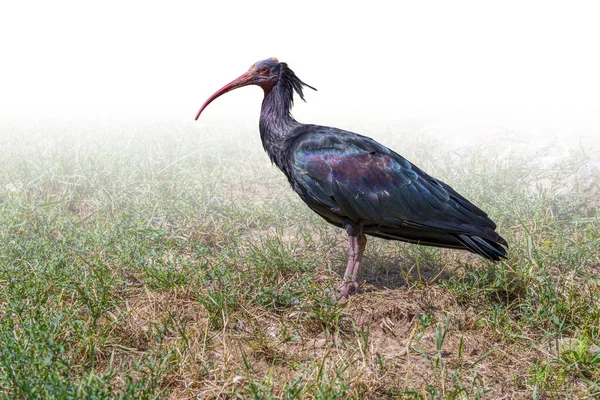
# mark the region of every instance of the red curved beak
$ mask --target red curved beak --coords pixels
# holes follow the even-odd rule
[[[233,81],[229,83],[216,92],[210,97],[208,98],[199,110],[196,115],[195,120],[197,120],[201,114],[204,109],[213,101],[217,98],[226,93],[235,89],[255,83],[254,82],[254,76],[249,72],[245,73]]]

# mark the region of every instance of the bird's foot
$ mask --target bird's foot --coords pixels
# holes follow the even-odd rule
[[[348,297],[351,293],[351,289],[353,289],[356,294],[360,293],[360,285],[355,281],[349,281],[351,282],[346,282],[343,284],[338,288],[337,299],[348,298]]]

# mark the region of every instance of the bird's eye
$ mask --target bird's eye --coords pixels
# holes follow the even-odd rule
[[[267,69],[269,68],[264,68],[260,70],[260,74],[265,75],[267,74],[269,70]]]

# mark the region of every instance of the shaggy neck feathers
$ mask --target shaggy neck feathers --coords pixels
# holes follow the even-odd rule
[[[264,88],[265,96],[262,104],[259,127],[263,146],[268,155],[275,164],[280,165],[285,140],[300,123],[295,120],[291,114],[291,109],[293,105],[293,95],[295,91],[304,102],[303,89],[303,85],[315,89],[301,81],[295,74],[285,63],[280,63],[280,71],[279,80],[273,86]]]

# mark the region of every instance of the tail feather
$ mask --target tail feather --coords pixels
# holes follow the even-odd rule
[[[473,252],[480,255],[485,258],[495,261],[498,261],[502,258],[506,258],[506,250],[500,243],[507,245],[505,240],[501,238],[498,242],[494,241],[474,235],[458,234],[457,237],[460,242],[468,249]]]
[[[467,233],[447,232],[431,229],[422,229],[414,227],[367,227],[363,230],[366,234],[387,239],[397,240],[416,244],[448,248],[462,249],[470,251],[487,259],[498,261],[503,258],[506,258],[508,244],[500,235],[490,229]]]

